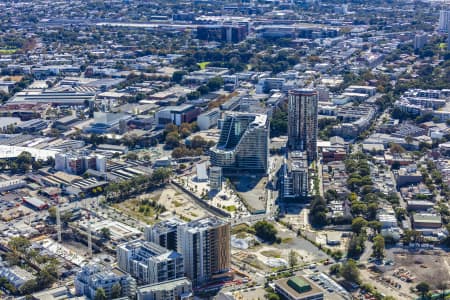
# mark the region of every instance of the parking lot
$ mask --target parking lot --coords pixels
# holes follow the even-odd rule
[[[311,275],[306,276],[310,279],[318,285],[319,285],[324,292],[325,296],[325,299],[342,299],[345,297],[350,297],[349,293],[335,281],[325,274],[323,273],[315,273]]]

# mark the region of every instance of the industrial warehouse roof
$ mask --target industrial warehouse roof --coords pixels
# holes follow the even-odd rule
[[[7,103],[49,103],[67,105],[83,105],[87,101],[92,101],[95,97],[95,93],[84,93],[72,91],[63,91],[41,90],[25,90],[18,93],[12,98]]]
[[[41,149],[30,147],[9,146],[5,145],[0,145],[0,158],[14,158],[20,155],[22,152],[26,152],[30,153],[33,158],[38,159],[46,160],[49,156],[50,157],[54,158],[58,151]]]

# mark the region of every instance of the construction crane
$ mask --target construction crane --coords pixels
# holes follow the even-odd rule
[[[89,256],[91,259],[93,255],[92,246],[92,237],[91,226],[91,222],[89,218],[88,223],[88,246]]]
[[[59,204],[57,205],[56,206],[56,212],[57,230],[58,242],[61,243],[62,239],[61,217],[60,214]]]
[[[62,230],[61,217],[59,203],[59,198],[56,194],[54,197],[56,201],[55,211],[56,215],[57,229],[57,238],[59,243],[63,242],[62,241]]]

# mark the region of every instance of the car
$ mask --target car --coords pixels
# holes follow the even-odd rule
[[[334,292],[334,288],[333,290],[330,286],[327,290],[329,293],[333,293]]]

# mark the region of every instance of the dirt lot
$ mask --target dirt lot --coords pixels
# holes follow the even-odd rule
[[[429,283],[431,287],[436,289],[438,284],[441,282],[450,282],[450,257],[444,251],[438,250],[423,250],[412,252],[406,250],[404,251],[399,251],[394,253],[396,267],[395,269],[402,267],[407,270],[416,277],[413,284],[416,284],[423,281]]]
[[[396,247],[387,250],[387,257],[394,260],[395,264],[392,266],[377,266],[374,270],[379,268],[380,272],[376,272],[365,269],[361,270],[363,282],[367,282],[374,286],[378,291],[387,295],[391,295],[398,299],[415,299],[419,296],[410,291],[420,282],[425,282],[429,283],[432,289],[437,289],[438,284],[444,282],[449,282],[450,278],[450,258],[445,251],[437,250],[423,250],[425,249],[415,250],[405,249]],[[372,264],[367,265],[372,267]],[[411,281],[407,280],[409,277]]]
[[[238,177],[232,177],[231,180],[236,189],[237,193],[241,198],[249,211],[252,213],[258,213],[265,212],[266,206],[266,195],[265,186],[267,182],[267,177],[259,177],[243,176]]]

